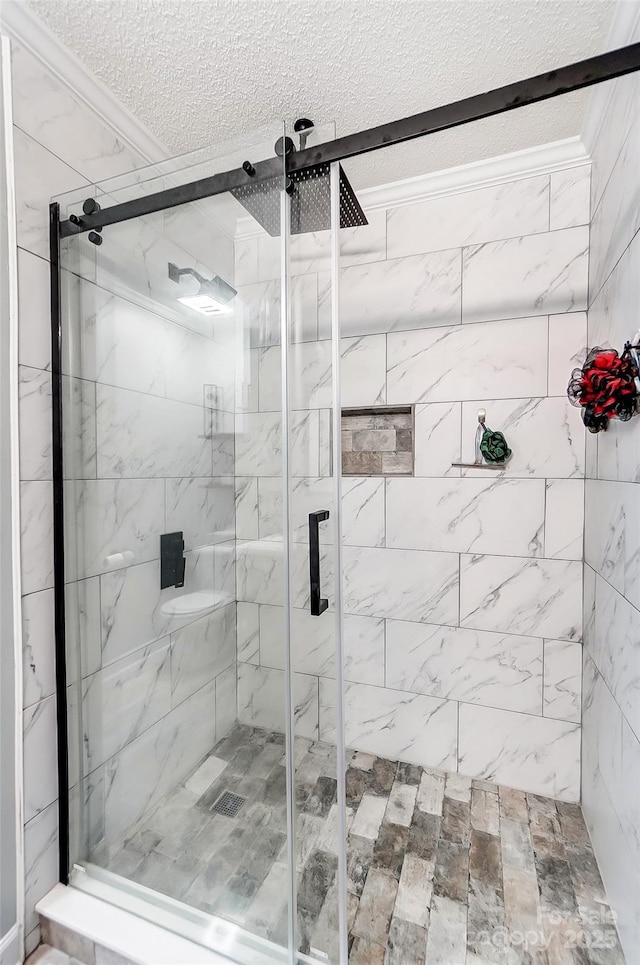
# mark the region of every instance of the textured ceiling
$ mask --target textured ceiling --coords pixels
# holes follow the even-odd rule
[[[31,6],[53,31],[174,154],[185,153],[268,125],[306,115],[321,124],[335,119],[338,136],[427,109],[601,52],[614,9],[610,0],[29,0]],[[348,170],[357,187],[390,182],[579,134],[589,92],[583,92],[390,149],[349,163]]]

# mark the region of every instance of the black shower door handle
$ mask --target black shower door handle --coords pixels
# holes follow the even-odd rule
[[[328,607],[328,599],[321,598],[319,539],[319,522],[329,519],[330,514],[328,510],[324,510],[309,513],[309,551],[310,573],[310,614],[316,616],[321,615]]]

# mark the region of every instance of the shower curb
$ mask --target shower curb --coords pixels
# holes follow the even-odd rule
[[[58,884],[37,904],[36,909],[40,917],[42,942],[65,953],[81,965],[175,965],[178,961],[182,965],[228,965],[230,959],[144,920],[133,914],[71,887]]]

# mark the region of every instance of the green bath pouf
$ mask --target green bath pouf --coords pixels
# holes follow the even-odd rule
[[[480,449],[483,456],[487,463],[496,464],[506,462],[512,454],[512,450],[508,446],[505,437],[502,432],[491,430],[485,426],[480,445]]]

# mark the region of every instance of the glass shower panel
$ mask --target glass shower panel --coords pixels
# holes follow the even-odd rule
[[[346,946],[340,949],[340,920],[345,896],[339,885],[345,869],[341,861],[343,853],[344,788],[339,763],[344,758],[338,708],[341,701],[341,631],[336,608],[339,607],[339,461],[336,474],[334,439],[339,439],[338,373],[334,362],[337,320],[332,316],[332,254],[337,262],[335,223],[331,206],[330,172],[317,179],[312,188],[305,186],[299,200],[294,190],[289,201],[290,216],[286,255],[290,275],[287,346],[289,467],[288,507],[285,507],[285,524],[288,518],[290,655],[293,687],[294,720],[296,877],[297,876],[297,950],[314,961],[340,962],[346,959]],[[312,190],[315,212],[321,211],[327,227],[313,232],[301,231],[298,213],[304,204],[304,191]]]
[[[287,853],[286,634],[271,638],[263,660],[260,631],[285,606],[281,373],[270,366],[269,350],[280,343],[281,303],[280,238],[269,256],[268,271],[257,257],[267,232],[236,199],[224,194],[105,227],[99,247],[84,234],[62,242],[64,378],[65,570],[67,629],[72,884],[91,890],[109,886],[111,901],[150,899],[163,908],[162,923],[232,953],[237,940],[287,960],[291,910]],[[107,206],[272,155],[277,132],[263,144],[208,162],[170,166],[86,191]],[[78,196],[63,200],[62,218],[80,211]]]

